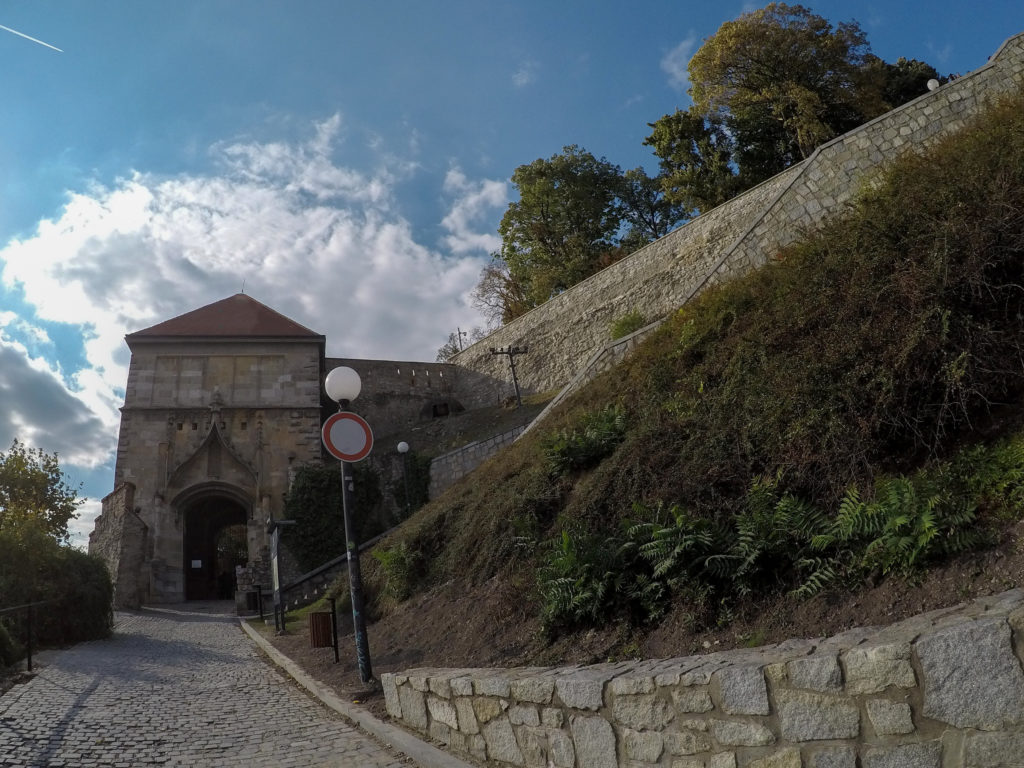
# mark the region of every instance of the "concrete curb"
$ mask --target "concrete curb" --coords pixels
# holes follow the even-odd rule
[[[457,758],[397,727],[379,720],[364,709],[352,705],[345,701],[332,690],[315,680],[265,639],[244,620],[239,619],[240,626],[271,659],[276,664],[302,686],[329,708],[358,725],[377,739],[403,753],[423,768],[477,768]]]

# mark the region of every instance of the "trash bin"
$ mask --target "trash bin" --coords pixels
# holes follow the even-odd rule
[[[314,648],[333,647],[333,642],[330,612],[311,612],[309,615],[309,629],[310,647]]]

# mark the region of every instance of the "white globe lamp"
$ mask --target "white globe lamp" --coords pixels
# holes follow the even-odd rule
[[[329,372],[325,380],[325,390],[329,398],[336,402],[351,401],[357,398],[361,389],[361,381],[357,372],[349,367],[341,366],[335,368]]]

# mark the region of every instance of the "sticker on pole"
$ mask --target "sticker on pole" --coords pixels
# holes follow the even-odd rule
[[[330,454],[341,461],[357,462],[365,458],[371,451],[373,444],[373,435],[370,427],[364,419],[356,414],[349,412],[338,412],[328,417],[322,428],[322,439],[325,447]]]

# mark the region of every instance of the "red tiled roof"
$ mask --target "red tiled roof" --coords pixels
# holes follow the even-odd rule
[[[127,335],[126,339],[145,337],[297,337],[322,338],[322,336],[288,318],[249,296],[241,293]]]

